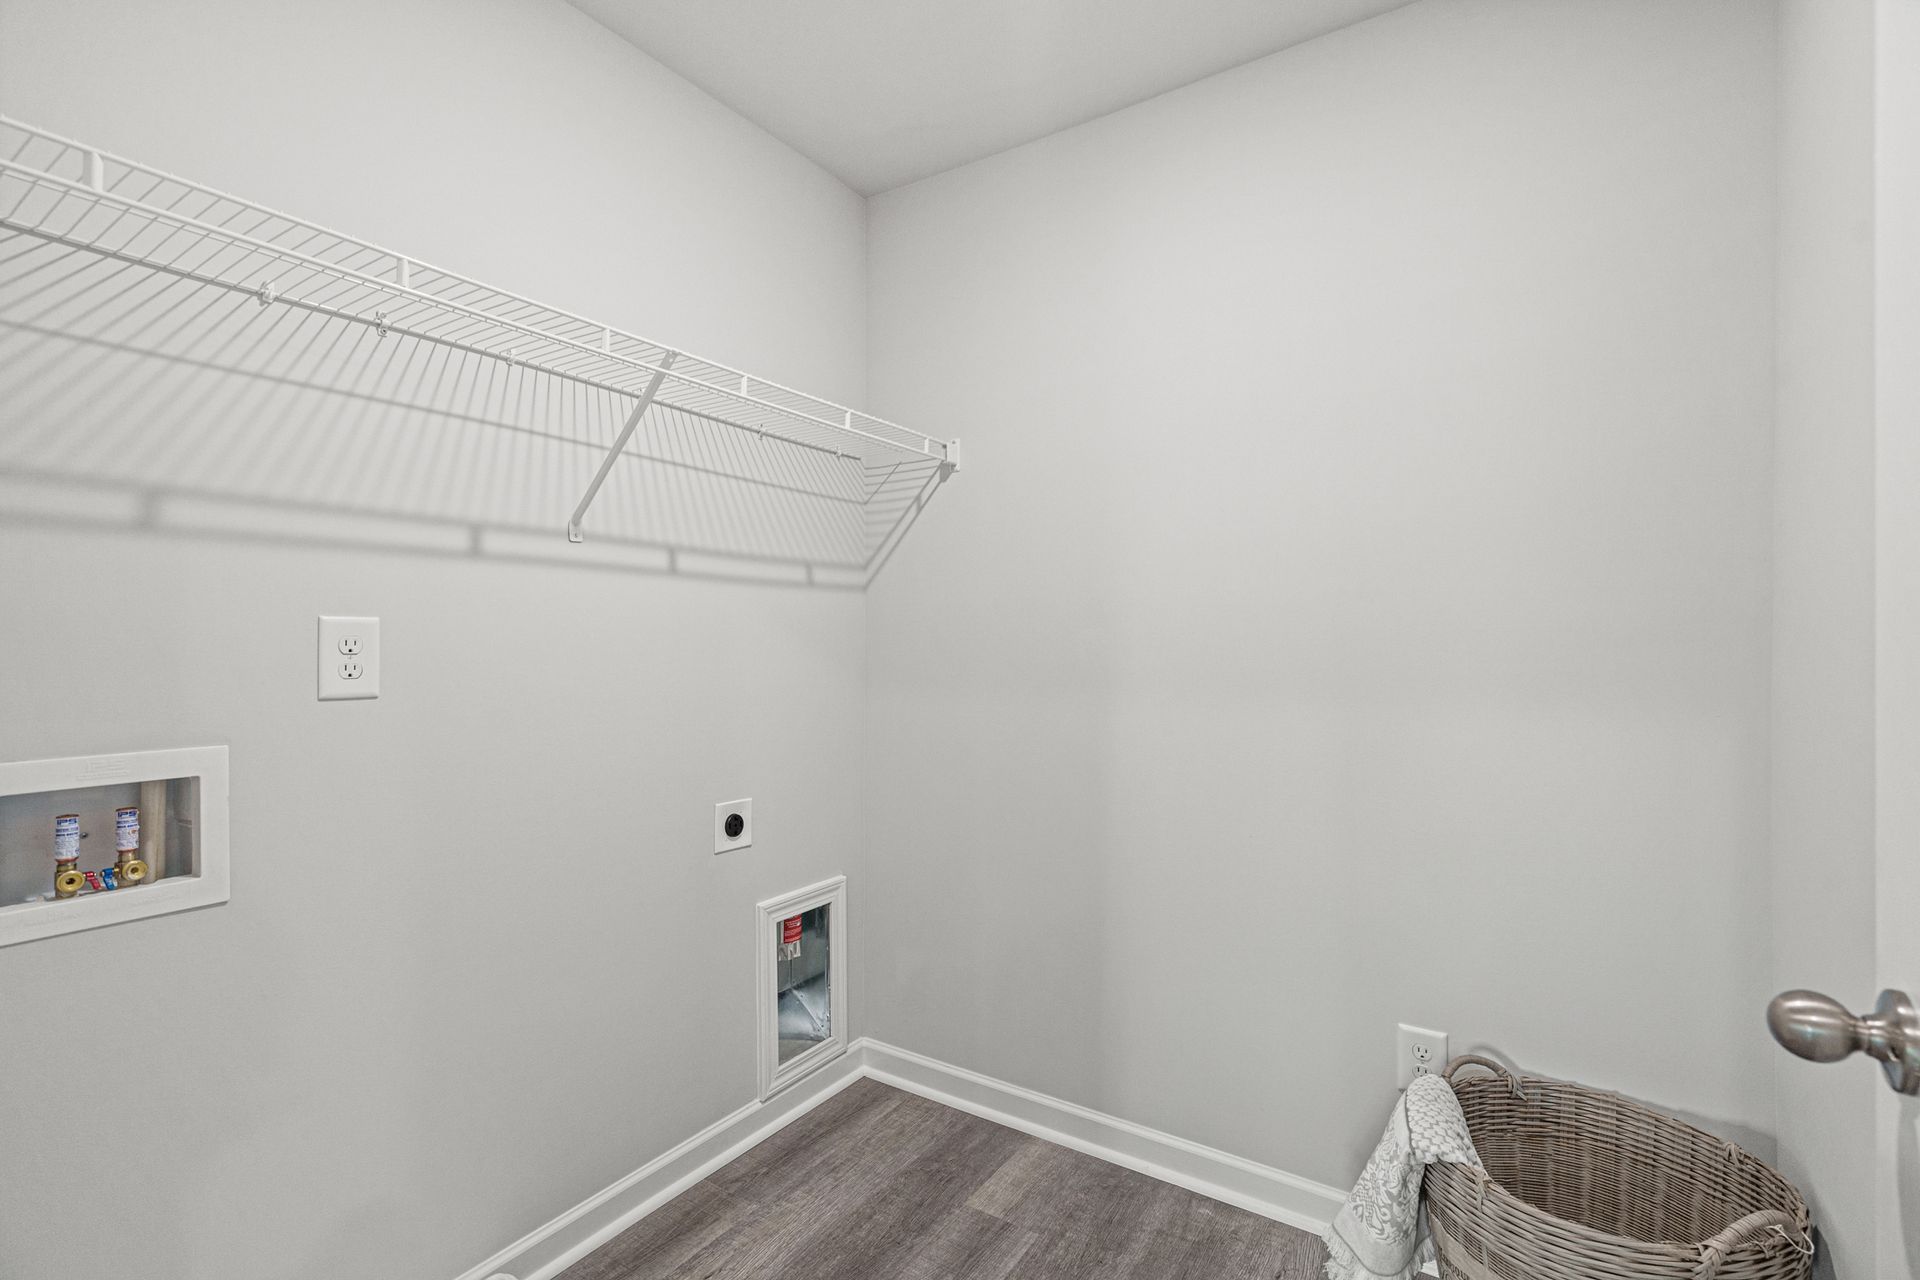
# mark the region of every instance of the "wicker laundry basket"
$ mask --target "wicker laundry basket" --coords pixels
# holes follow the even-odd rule
[[[1802,1280],[1810,1271],[1812,1245],[1803,1198],[1772,1168],[1733,1144],[1611,1093],[1557,1080],[1511,1075],[1489,1059],[1468,1055],[1446,1067],[1486,1172],[1440,1163],[1426,1170],[1423,1193],[1444,1280]],[[1467,1065],[1485,1066],[1497,1074],[1460,1075]]]

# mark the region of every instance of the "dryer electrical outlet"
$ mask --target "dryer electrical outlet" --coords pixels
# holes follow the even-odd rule
[[[752,799],[742,799],[716,805],[714,824],[714,853],[719,854],[749,847],[752,843]]]
[[[374,699],[379,696],[380,663],[379,618],[322,616],[318,620],[317,671],[317,695],[320,700],[355,700]]]

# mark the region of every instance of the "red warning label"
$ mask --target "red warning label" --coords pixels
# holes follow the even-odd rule
[[[785,919],[782,923],[782,943],[787,944],[797,943],[801,940],[802,932],[802,916],[796,916]]]

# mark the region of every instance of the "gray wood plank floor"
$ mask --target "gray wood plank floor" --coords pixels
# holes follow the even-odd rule
[[[702,1181],[563,1273],[561,1280],[1100,1280],[1318,1280],[1324,1260],[1324,1246],[1309,1234],[869,1080],[862,1080]]]

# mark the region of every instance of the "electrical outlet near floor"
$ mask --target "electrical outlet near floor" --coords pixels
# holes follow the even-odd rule
[[[1406,1089],[1416,1076],[1439,1073],[1449,1060],[1447,1033],[1400,1023],[1398,1030],[1396,1058],[1399,1088]]]

